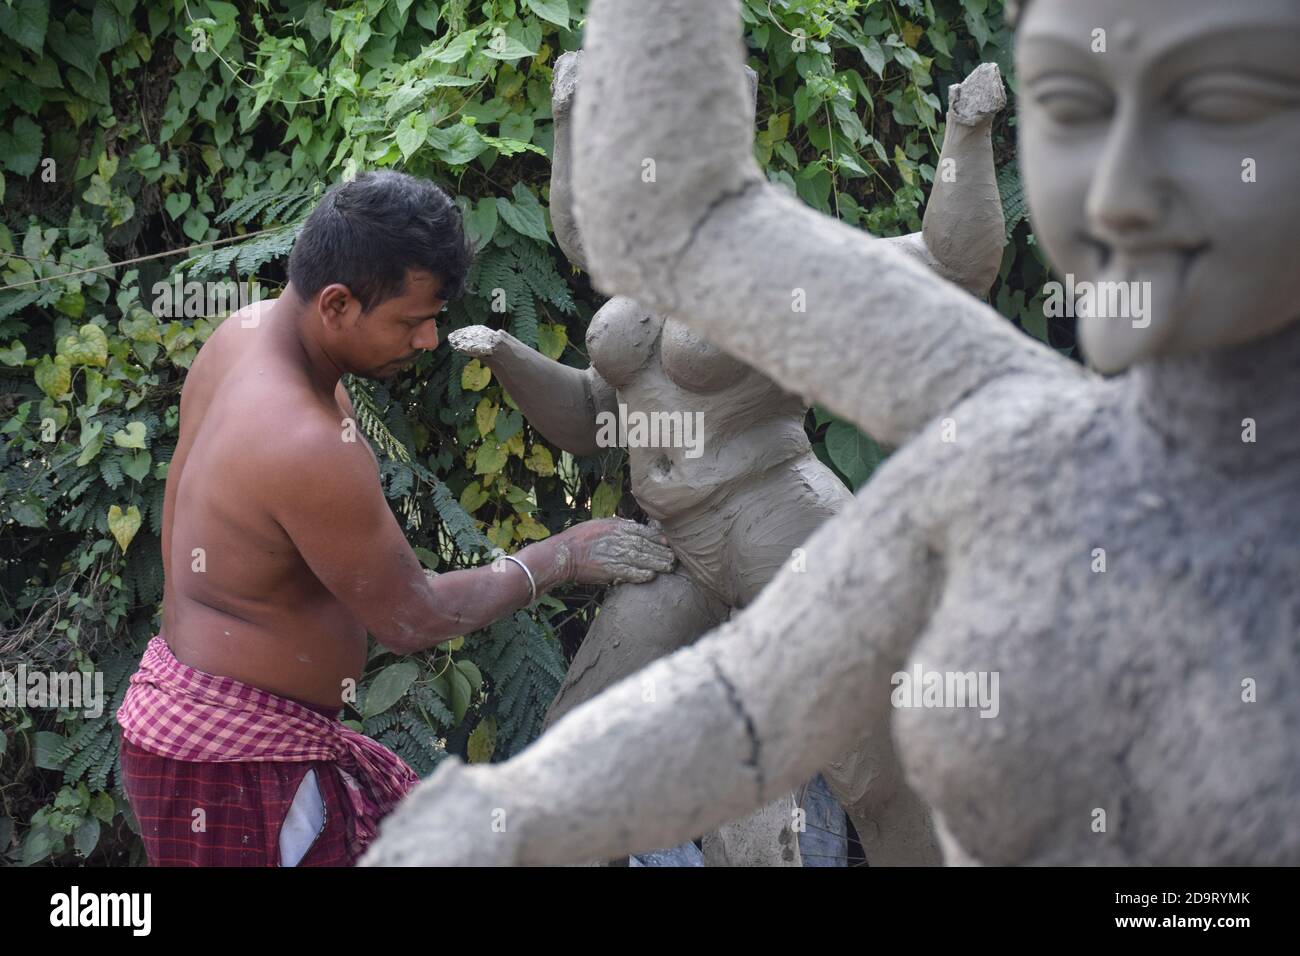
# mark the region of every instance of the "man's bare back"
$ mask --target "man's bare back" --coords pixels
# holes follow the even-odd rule
[[[339,456],[360,456],[370,462],[378,482],[378,466],[363,439],[345,442],[343,423],[353,412],[340,384],[333,408],[318,399],[301,368],[285,350],[285,336],[277,334],[274,302],[262,302],[230,316],[208,339],[189,372],[182,395],[179,441],[168,472],[162,539],[166,580],[162,631],[178,660],[200,670],[230,676],[278,694],[337,707],[344,678],[359,678],[366,657],[366,627],[319,581],[273,514],[294,501],[296,485],[323,480],[333,463],[321,460],[319,472],[285,475],[279,466],[285,444],[304,430],[324,429],[337,436]]]

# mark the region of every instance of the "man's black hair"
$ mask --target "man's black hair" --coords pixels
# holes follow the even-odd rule
[[[442,279],[440,299],[452,300],[462,295],[474,252],[463,228],[460,211],[443,190],[428,180],[393,171],[360,173],[353,181],[331,186],[308,218],[293,247],[288,266],[288,279],[306,301],[330,283],[346,284],[365,312],[388,299],[403,293],[407,270],[424,270]]]

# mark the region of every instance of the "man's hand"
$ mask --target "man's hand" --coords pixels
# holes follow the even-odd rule
[[[625,581],[643,583],[652,580],[656,573],[672,571],[675,557],[662,533],[652,528],[621,518],[607,518],[587,521],[568,529],[556,537],[556,543],[566,548],[569,563],[569,581],[589,585],[607,585]]]
[[[479,324],[455,330],[448,335],[448,342],[454,350],[474,358],[487,359],[494,355],[504,339],[505,333]]]

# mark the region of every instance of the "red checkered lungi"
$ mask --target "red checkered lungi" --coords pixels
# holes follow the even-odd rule
[[[307,772],[313,769],[325,809],[325,824],[298,866],[354,864],[374,837],[378,823],[419,780],[402,759],[375,741],[344,726],[333,711],[278,696],[227,677],[202,672],[176,661],[161,634],[151,640],[116,717],[123,730],[122,755],[123,783],[152,865],[279,865],[279,829]]]

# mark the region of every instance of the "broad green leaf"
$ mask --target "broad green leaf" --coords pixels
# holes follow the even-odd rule
[[[497,439],[502,442],[507,442],[521,433],[523,421],[522,414],[516,409],[510,409],[503,415],[498,416],[494,430]]]
[[[141,526],[141,515],[137,506],[131,505],[124,514],[119,505],[113,505],[109,508],[108,517],[108,525],[111,533],[123,552],[125,552]]]
[[[884,458],[884,454],[877,444],[851,424],[836,420],[828,427],[825,438],[826,450],[831,460],[849,481],[851,487],[856,490],[868,479],[875,468]]]
[[[550,451],[546,446],[539,444],[534,444],[530,453],[525,460],[525,467],[542,477],[554,476],[555,470],[553,457]]]
[[[471,660],[456,660],[455,666],[467,679],[470,685],[472,692],[477,693],[481,686],[483,681],[481,673],[478,667]]]
[[[439,22],[440,10],[436,0],[422,0],[416,10],[416,19],[419,25],[428,31],[431,36],[436,32]]]
[[[476,423],[481,436],[485,436],[493,430],[500,407],[487,398],[482,398],[476,407],[475,414]]]
[[[498,199],[497,205],[499,215],[510,227],[521,234],[549,244],[551,240],[545,222],[544,212],[537,198],[528,187],[521,183],[516,183],[512,190],[513,201]]]
[[[9,170],[20,176],[29,177],[35,171],[41,156],[44,138],[41,128],[31,118],[21,113],[12,123],[12,132],[0,129],[0,162]]]
[[[15,0],[11,5],[0,3],[0,32],[36,54],[41,55],[46,36],[50,3],[46,0]]]
[[[115,804],[111,795],[105,792],[100,792],[92,799],[90,808],[93,815],[102,822],[106,824],[111,824],[116,814]]]
[[[167,212],[173,220],[179,219],[190,207],[192,199],[189,193],[177,190],[169,194],[164,202],[164,206]]]
[[[66,741],[63,735],[50,731],[39,731],[34,734],[33,751],[33,762],[37,768],[48,770],[62,770],[63,763],[56,755]]]
[[[193,208],[186,216],[182,225],[182,230],[193,242],[201,242],[206,236],[209,226],[209,221],[206,215]]]
[[[419,674],[419,667],[414,661],[404,660],[388,666],[376,676],[370,684],[365,696],[363,714],[366,719],[385,712],[407,692]]]
[[[80,318],[84,312],[85,306],[85,296],[79,291],[71,291],[63,294],[54,304],[56,310],[73,319]]]
[[[473,392],[480,391],[488,385],[492,376],[491,370],[480,363],[478,359],[473,359],[463,369],[461,377],[461,386],[464,391]]]
[[[497,736],[497,725],[495,716],[488,716],[478,724],[470,734],[467,745],[467,755],[470,763],[489,763],[495,751]]]
[[[497,441],[494,436],[487,436],[475,452],[475,475],[490,475],[501,471],[504,466],[508,456],[506,446]]]
[[[50,47],[63,61],[80,70],[89,77],[94,77],[99,55],[96,42],[84,17],[68,17],[65,19],[55,19],[49,23],[47,34],[47,42]],[[75,32],[67,28],[68,23],[77,27]]]
[[[454,667],[449,670],[447,675],[451,693],[451,708],[457,724],[464,718],[472,698],[471,688],[468,680],[458,668]]]
[[[606,518],[614,515],[618,505],[620,494],[608,481],[602,481],[592,495],[591,508],[593,518]]]
[[[565,29],[568,29],[569,11],[567,0],[525,0],[525,5],[538,16]]]
[[[92,30],[96,43],[97,53],[102,54],[127,43],[132,31],[131,27],[126,18],[109,2],[100,2],[95,4],[92,18]]]
[[[567,330],[564,325],[558,324],[543,323],[538,326],[538,348],[546,357],[556,360],[562,355],[567,344]]]
[[[480,29],[476,28],[458,34],[444,49],[430,56],[433,61],[444,63],[455,63],[460,61],[473,47]]]
[[[88,857],[98,844],[100,836],[100,821],[93,816],[84,819],[75,829],[73,835],[74,848],[77,854],[84,858]]]
[[[44,827],[34,827],[28,831],[24,840],[22,850],[22,863],[26,866],[30,866],[43,860],[51,854],[55,847],[55,836],[50,830]]]
[[[147,451],[140,451],[132,455],[123,457],[121,463],[121,469],[124,474],[138,482],[142,482],[149,472],[152,463],[151,454]]]
[[[124,429],[120,429],[112,435],[114,443],[117,447],[131,449],[142,449],[146,447],[145,441],[147,434],[146,425],[140,421],[132,421]]]
[[[410,113],[398,126],[395,132],[395,138],[402,155],[403,161],[407,161],[425,144],[430,128],[429,118],[423,111]]]
[[[61,354],[54,357],[43,356],[36,366],[34,372],[35,384],[49,397],[57,401],[68,392],[71,386],[71,364],[67,356]]]
[[[497,32],[487,43],[483,49],[483,53],[490,58],[505,61],[511,61],[535,55],[537,51],[531,50],[518,40],[507,35],[503,32]]]
[[[488,148],[481,135],[471,126],[464,123],[456,123],[448,127],[429,130],[428,142],[440,159],[449,165],[463,165],[471,161]]]
[[[472,514],[480,507],[489,500],[489,496],[480,486],[479,481],[473,481],[462,491],[459,501],[462,508],[468,513]]]
[[[95,459],[102,449],[104,443],[102,422],[96,421],[82,429],[80,439],[81,452],[75,463],[79,467],[83,467]]]
[[[530,514],[519,515],[516,531],[516,535],[524,540],[543,540],[550,536],[550,531]]]
[[[27,354],[25,345],[20,340],[15,340],[5,347],[0,347],[0,363],[9,366],[14,366],[21,365],[26,360]]]
[[[485,249],[495,234],[498,223],[497,203],[495,197],[485,197],[477,202],[465,218],[465,227],[468,235],[476,250],[481,251]]]

